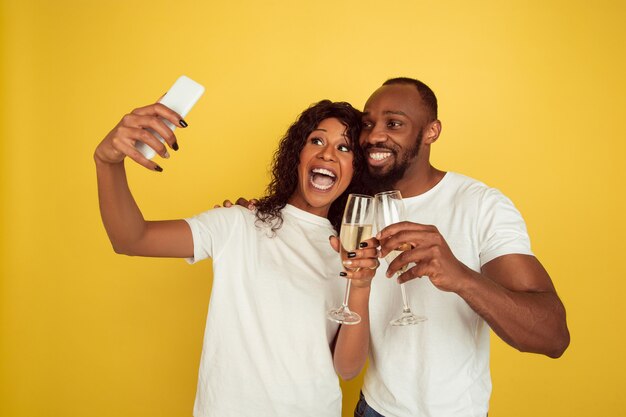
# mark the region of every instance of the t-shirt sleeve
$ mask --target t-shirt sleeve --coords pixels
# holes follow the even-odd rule
[[[509,254],[518,254],[533,255],[526,226],[521,214],[514,205],[511,200],[495,189],[487,189],[481,204],[481,213],[478,227],[481,238],[480,253],[480,262],[481,266],[498,257]]]
[[[235,206],[231,208],[219,208],[210,210],[189,218],[184,219],[188,224],[192,232],[194,251],[193,257],[186,259],[188,263],[192,264],[207,258],[217,259],[228,241],[244,223],[244,217],[243,208]]]

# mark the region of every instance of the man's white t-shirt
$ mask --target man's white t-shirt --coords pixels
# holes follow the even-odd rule
[[[415,314],[426,316],[428,320],[416,325],[401,327],[390,326],[389,322],[400,315],[402,308],[401,292],[395,278],[385,278],[387,263],[383,261],[373,281],[370,300],[371,352],[363,389],[365,399],[374,410],[388,417],[484,417],[487,413],[491,387],[489,367],[489,327],[459,295],[439,290],[425,277],[405,283],[410,307]],[[404,199],[408,221],[429,225],[435,225],[446,240],[454,255],[464,264],[476,271],[489,261],[506,254],[532,254],[525,224],[520,214],[511,201],[498,191],[468,177],[449,172],[436,186],[422,195]]]
[[[339,257],[329,245],[329,236],[336,234],[328,220],[288,205],[282,211],[284,222],[273,238],[267,226],[257,227],[255,214],[241,207],[211,210],[186,220],[192,230],[195,256],[188,261],[192,263],[209,257],[213,259],[213,285],[204,338],[194,412],[195,417],[295,416],[336,417],[341,416],[341,391],[333,365],[330,346],[339,326],[326,318],[327,309],[341,305],[345,282],[338,274],[341,269]]]

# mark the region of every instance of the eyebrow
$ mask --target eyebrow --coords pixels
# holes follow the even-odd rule
[[[326,129],[321,128],[317,128],[315,129],[310,133],[312,133],[318,131],[322,131],[326,133],[328,133]],[[344,133],[340,134],[344,137],[348,138],[348,135],[344,132]]]
[[[387,110],[382,113],[385,115],[398,115],[406,117],[408,117],[409,116],[405,113],[399,110]],[[363,111],[363,115],[369,115],[370,113],[369,111],[365,111],[364,113]]]

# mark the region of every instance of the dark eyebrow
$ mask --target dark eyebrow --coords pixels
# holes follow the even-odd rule
[[[391,114],[394,115],[399,115],[403,116],[408,117],[406,113],[403,112],[398,110],[394,111],[389,110],[387,112],[386,110],[383,114],[387,115]]]
[[[387,110],[382,113],[385,115],[398,115],[406,117],[408,117],[409,116],[405,113],[399,110]],[[369,111],[364,111],[363,114],[363,116],[365,116],[369,115]]]

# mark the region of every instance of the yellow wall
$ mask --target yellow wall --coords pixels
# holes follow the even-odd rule
[[[0,168],[1,201],[0,372],[0,416],[190,416],[211,280],[210,262],[191,267],[182,261],[129,258],[113,254],[99,220],[92,153],[99,140],[132,108],[155,101],[183,72],[206,85],[207,93],[188,117],[190,128],[179,135],[180,151],[162,164],[162,175],[132,166],[128,171],[132,186],[147,218],[187,217],[229,197],[260,195],[267,181],[266,169],[279,136],[305,106],[320,99],[347,100],[359,106],[386,77],[404,75],[424,79],[439,95],[444,130],[432,153],[437,167],[469,174],[501,189],[515,201],[527,220],[536,253],[549,270],[567,307],[573,344],[559,361],[517,352],[494,338],[492,363],[494,386],[490,415],[547,417],[580,415],[615,416],[626,414],[619,390],[624,378],[624,280],[625,186],[626,6],[620,1],[420,1],[321,0],[316,2],[270,1],[136,1],[2,0],[0,12],[1,93]],[[350,415],[361,380],[345,385],[346,416]]]

